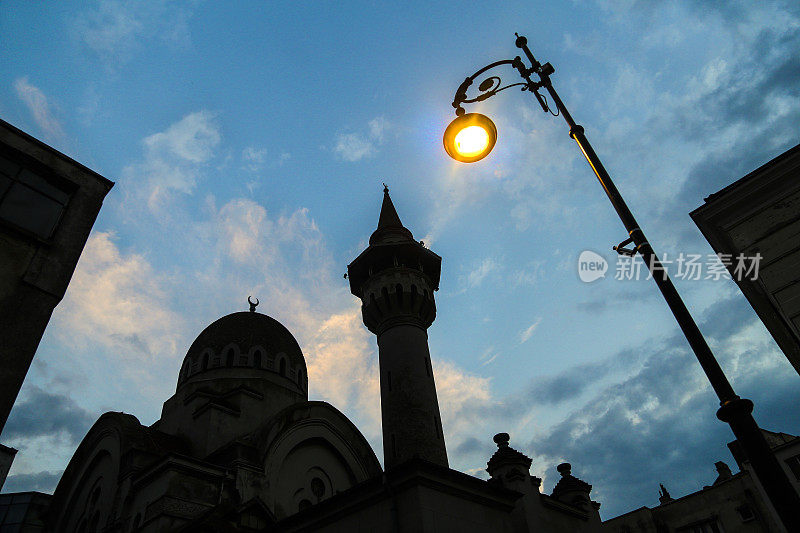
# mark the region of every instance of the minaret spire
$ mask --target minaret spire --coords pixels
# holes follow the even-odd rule
[[[383,241],[392,241],[413,240],[413,235],[408,229],[404,227],[390,197],[388,187],[384,183],[384,194],[377,228],[370,238],[370,245]]]
[[[368,329],[378,337],[382,421],[385,468],[390,468],[414,457],[418,457],[448,467],[447,457],[427,338],[427,329],[435,319],[436,311],[433,294],[438,288],[441,269],[441,257],[414,240],[411,232],[403,226],[384,183],[384,195],[377,228],[370,238],[368,247],[347,268],[352,293],[361,299],[363,319]]]

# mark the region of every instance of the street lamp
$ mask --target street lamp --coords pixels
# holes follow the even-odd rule
[[[530,64],[526,65],[520,57],[494,62],[482,68],[466,79],[457,90],[452,104],[458,117],[448,126],[443,139],[446,151],[454,159],[465,162],[477,161],[488,155],[496,142],[497,129],[489,118],[477,113],[466,114],[462,105],[485,100],[503,90],[516,86],[533,94],[544,111],[563,116],[569,127],[569,134],[577,143],[627,230],[629,236],[613,249],[622,255],[633,256],[640,254],[645,262],[720,401],[717,418],[728,423],[743,449],[780,519],[788,531],[800,532],[800,498],[775,457],[752,416],[753,403],[736,395],[660,261],[585,135],[583,127],[576,124],[552,85],[549,76],[555,72],[550,63],[541,64],[534,57],[527,45],[527,38],[517,35],[515,45],[523,51]],[[503,86],[499,76],[490,76],[478,85],[480,94],[470,100],[465,93],[476,78],[485,72],[501,65],[511,65],[524,81]],[[540,91],[543,87],[550,94],[555,110]],[[535,74],[539,81],[530,79]]]

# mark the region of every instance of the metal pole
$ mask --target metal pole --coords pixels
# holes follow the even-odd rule
[[[716,412],[719,419],[728,423],[743,449],[774,508],[787,531],[800,533],[800,498],[766,441],[752,415],[753,403],[749,400],[740,398],[736,394],[658,258],[599,158],[586,137],[582,126],[576,124],[550,82],[549,73],[540,71],[541,86],[545,87],[570,128],[569,134],[577,143],[627,230],[637,252],[641,255],[691,347],[720,401],[721,408]],[[517,46],[522,48],[535,70],[539,67],[523,38],[517,38]],[[523,75],[530,84],[529,76]]]

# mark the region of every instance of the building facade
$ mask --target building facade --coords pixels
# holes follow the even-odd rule
[[[0,346],[0,432],[4,426],[54,308],[62,299],[103,201],[114,183],[0,119],[0,326],[3,332],[3,341]]]
[[[704,204],[690,214],[715,251],[723,257],[731,275],[796,371],[800,374],[800,144],[707,198]],[[755,266],[750,259],[745,264],[745,271],[736,272],[739,256],[750,258],[759,257]]]

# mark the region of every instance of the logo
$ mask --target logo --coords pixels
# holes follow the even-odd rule
[[[608,263],[603,257],[592,251],[586,250],[580,253],[578,260],[578,273],[582,282],[589,283],[605,277],[605,274],[608,269]]]

